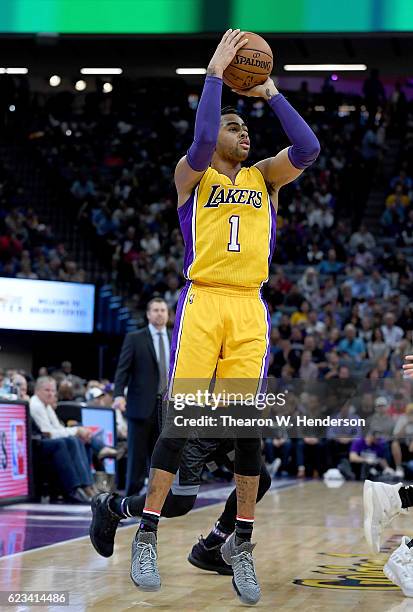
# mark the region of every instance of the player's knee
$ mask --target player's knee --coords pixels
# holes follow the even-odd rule
[[[153,452],[151,464],[151,468],[160,469],[175,474],[177,471],[180,463],[182,452],[186,442],[186,439],[178,438],[165,438],[161,436],[158,439]]]

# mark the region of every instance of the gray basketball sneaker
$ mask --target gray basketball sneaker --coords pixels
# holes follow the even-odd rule
[[[161,587],[161,582],[157,564],[157,547],[156,534],[153,532],[138,531],[132,543],[132,549],[131,568],[130,575],[132,580],[138,588],[144,591],[158,591]]]
[[[224,560],[227,564],[232,566],[233,572],[233,576],[232,583],[235,590],[242,603],[252,605],[256,604],[262,596],[256,575],[254,561],[251,553],[256,545],[249,542],[244,542],[238,546],[235,545],[235,531],[221,547],[221,553]]]

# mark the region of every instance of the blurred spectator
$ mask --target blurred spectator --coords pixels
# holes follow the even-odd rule
[[[373,336],[371,340],[367,344],[367,352],[368,358],[376,362],[379,358],[383,357],[388,358],[390,351],[390,347],[384,341],[382,330],[380,328],[376,328],[373,332]]]
[[[30,399],[28,392],[28,386],[26,378],[22,375],[16,372],[12,377],[12,385],[16,393],[18,399],[25,401],[29,401]],[[1,381],[0,386],[1,388]]]
[[[336,303],[338,298],[339,293],[333,277],[329,275],[326,279],[321,289],[321,306],[325,306],[327,304],[332,303]],[[321,268],[320,271],[321,274]]]
[[[373,269],[370,273],[370,277],[368,281],[367,288],[368,295],[369,295],[375,298],[382,298],[386,299],[390,296],[391,290],[390,284],[388,280],[382,276],[379,270]]]
[[[92,406],[102,407],[105,406],[106,393],[102,388],[95,386],[91,386],[86,392],[85,397],[88,404]]]
[[[356,328],[351,324],[347,324],[344,329],[344,333],[345,337],[339,342],[337,349],[339,354],[343,354],[357,361],[361,361],[365,354],[365,344],[363,340],[356,337]]]
[[[393,193],[388,196],[385,203],[387,208],[392,209],[396,209],[400,206],[404,208],[408,207],[410,203],[410,199],[408,195],[404,194],[402,184],[397,184],[394,189]]]
[[[374,263],[374,258],[371,252],[367,251],[365,245],[361,244],[357,247],[357,252],[354,259],[354,264],[365,272],[369,274],[371,270]]]
[[[312,267],[308,267],[305,271],[298,283],[298,288],[301,293],[304,297],[307,300],[311,303],[313,308],[317,307],[319,303],[319,283],[316,269]]]
[[[301,304],[299,310],[292,313],[290,321],[292,326],[300,325],[308,322],[308,318],[309,314],[310,306],[307,300],[304,300]]]
[[[67,380],[63,379],[60,383],[58,387],[58,396],[57,394],[58,401],[73,401],[74,399],[73,383],[69,380]]]
[[[326,354],[327,360],[327,364],[325,368],[321,372],[322,377],[326,380],[333,379],[337,379],[339,376],[340,359],[338,353],[333,350]]]
[[[367,279],[365,277],[362,268],[356,267],[353,272],[352,278],[348,283],[351,288],[351,293],[353,298],[364,299],[370,297],[370,293]]]
[[[335,249],[328,249],[327,260],[324,259],[320,264],[319,269],[319,274],[328,274],[333,275],[340,274],[344,267],[345,266],[337,261],[337,255]]]
[[[372,340],[373,334],[372,322],[370,318],[366,316],[362,318],[361,323],[361,328],[359,328],[358,333],[358,337],[362,339],[366,345]]]
[[[375,478],[385,469],[389,467],[385,457],[386,451],[384,442],[377,432],[371,432],[365,436],[358,438],[352,442],[350,449],[349,458],[353,472],[359,480],[363,480],[367,478]]]
[[[299,376],[301,379],[306,381],[316,379],[318,378],[318,368],[316,364],[312,360],[312,354],[310,350],[303,350],[301,358],[301,364],[299,370]]]
[[[88,503],[95,492],[92,486],[93,481],[89,461],[83,441],[89,440],[90,432],[82,427],[67,428],[61,425],[52,406],[55,404],[56,384],[52,377],[40,377],[36,382],[35,393],[30,400],[30,415],[45,439],[42,442],[42,452],[45,458],[50,460],[59,481],[68,499],[77,502]]]
[[[392,349],[396,348],[399,341],[403,338],[404,332],[399,326],[395,325],[395,318],[394,314],[389,312],[385,314],[384,319],[384,323],[381,327],[381,333],[382,331],[384,341],[389,348]]]
[[[408,211],[406,222],[403,224],[403,228],[401,234],[398,239],[398,244],[405,247],[409,247],[413,246],[413,208]]]
[[[372,234],[368,230],[365,224],[361,224],[359,230],[353,233],[350,239],[349,246],[354,253],[360,245],[365,245],[366,249],[371,250],[375,248],[376,242]]]
[[[326,433],[326,460],[327,468],[336,468],[344,460],[348,459],[349,452],[353,439],[360,436],[362,432],[360,426],[346,425],[341,424],[336,426],[329,426]],[[346,402],[333,417],[336,419],[358,419],[355,409],[350,402]]]
[[[404,397],[402,393],[396,392],[393,397],[393,401],[389,407],[388,406],[387,413],[396,420],[400,415],[405,415],[406,402]]]

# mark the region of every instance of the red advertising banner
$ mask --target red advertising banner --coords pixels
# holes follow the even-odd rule
[[[26,409],[25,405],[12,404],[4,404],[0,403],[0,502],[7,498],[13,498],[29,495],[29,477],[28,468],[27,435]]]

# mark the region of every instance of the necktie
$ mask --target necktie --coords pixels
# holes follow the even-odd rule
[[[159,360],[158,364],[159,366],[159,383],[158,392],[162,392],[166,389],[167,385],[167,376],[166,357],[164,344],[162,336],[162,333],[158,332],[158,342],[159,352],[158,350]]]

